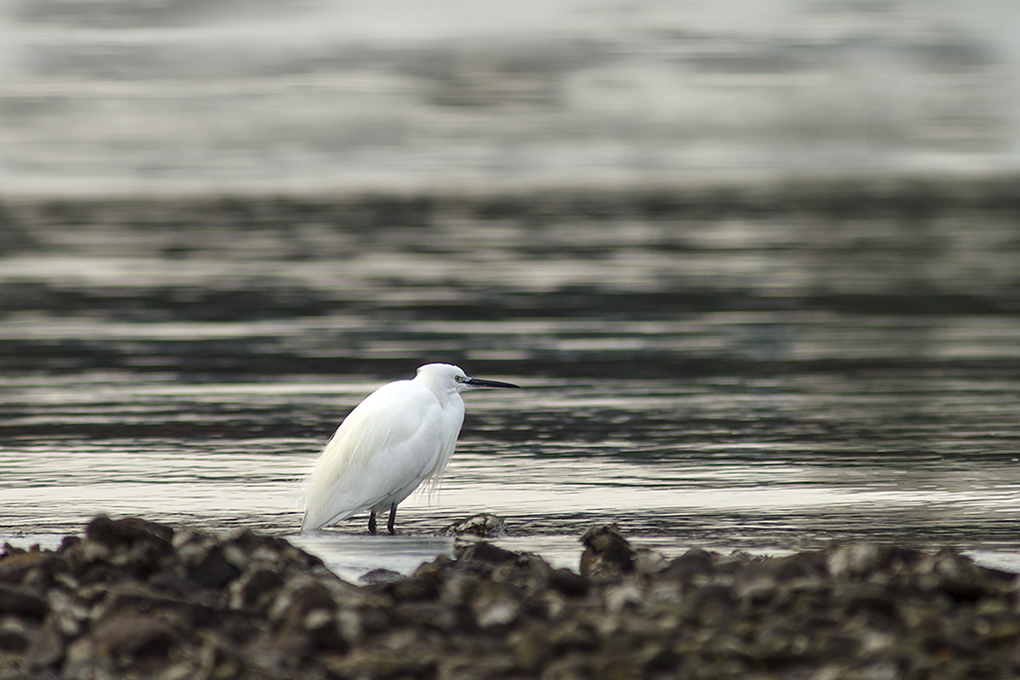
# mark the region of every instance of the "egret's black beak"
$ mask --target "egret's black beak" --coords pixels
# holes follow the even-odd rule
[[[473,378],[468,378],[462,382],[469,386],[483,388],[481,387],[498,388],[519,388],[519,386],[504,382]]]

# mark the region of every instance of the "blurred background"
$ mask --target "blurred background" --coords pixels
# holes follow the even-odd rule
[[[428,541],[449,521],[484,510],[504,516],[518,546],[576,558],[576,534],[594,522],[617,521],[632,535],[669,551],[691,546],[782,550],[860,536],[928,546],[950,542],[1020,568],[1016,514],[1020,475],[1020,10],[1015,0],[698,0],[354,3],[337,0],[0,0],[0,538],[53,543],[98,511],[216,527],[245,525],[292,536],[300,522],[299,480],[342,417],[369,391],[430,361],[457,361],[471,374],[520,383],[524,391],[470,394],[464,434],[440,494],[407,500],[398,519],[405,542],[353,544],[363,517],[325,538],[296,540],[339,563],[358,553],[366,569],[400,552],[402,569],[448,545]]]
[[[61,193],[260,190],[289,191],[458,187],[629,185],[699,181],[751,181],[781,175],[1015,171],[1020,153],[1020,7],[1009,0],[839,0],[641,1],[565,0],[515,3],[399,0],[368,5],[337,0],[301,0],[283,5],[262,0],[3,0],[0,4],[0,176],[4,192]]]

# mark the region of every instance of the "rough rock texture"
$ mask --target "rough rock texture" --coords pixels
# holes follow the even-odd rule
[[[537,556],[508,551],[486,542],[459,543],[455,559],[441,557],[404,578],[390,574],[362,587],[343,582],[312,557],[283,540],[242,531],[218,537],[130,518],[115,521],[100,515],[88,525],[84,539],[68,537],[57,551],[23,550],[7,546],[0,558],[0,678],[533,678],[701,678],[908,679],[1003,678],[1020,676],[1020,613],[1015,575],[981,567],[949,548],[934,554],[868,543],[852,543],[779,558],[722,555],[694,549],[674,559],[634,550],[612,525],[585,532],[581,573],[553,568]]]
[[[480,513],[454,523],[443,529],[441,533],[446,536],[473,536],[485,538],[495,538],[507,536],[508,532],[505,520],[489,513]]]

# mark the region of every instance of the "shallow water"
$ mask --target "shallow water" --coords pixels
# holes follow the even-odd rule
[[[1020,567],[1017,509],[1020,492],[1020,254],[1015,208],[1000,201],[949,200],[937,186],[923,208],[893,192],[864,210],[778,191],[773,207],[696,199],[647,209],[648,201],[628,194],[585,203],[588,213],[540,195],[501,201],[280,201],[250,198],[208,202],[7,203],[0,280],[3,307],[0,328],[0,540],[51,545],[99,512],[219,529],[249,527],[289,537],[351,578],[378,565],[405,571],[453,545],[439,533],[450,522],[484,510],[505,517],[511,534],[502,544],[541,552],[556,563],[576,567],[580,532],[596,523],[617,522],[636,543],[676,554],[692,546],[774,552],[819,546],[838,539],[869,538],[925,547],[954,544],[999,565]],[[428,361],[460,362],[472,375],[514,381],[524,390],[471,392],[462,439],[438,493],[414,495],[399,507],[397,537],[366,537],[364,516],[317,536],[298,536],[300,479],[340,419],[368,392]]]

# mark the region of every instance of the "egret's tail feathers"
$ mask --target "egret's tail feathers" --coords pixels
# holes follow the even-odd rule
[[[306,511],[302,518],[301,527],[301,533],[307,533],[321,528],[322,524],[317,524],[312,520],[307,511]]]
[[[359,506],[354,508],[350,508],[339,512],[332,512],[332,509],[327,509],[319,507],[314,507],[310,505],[305,511],[301,525],[301,531],[304,533],[317,530],[324,527],[349,518],[367,509],[369,506]],[[385,509],[389,510],[389,505],[385,505]]]

